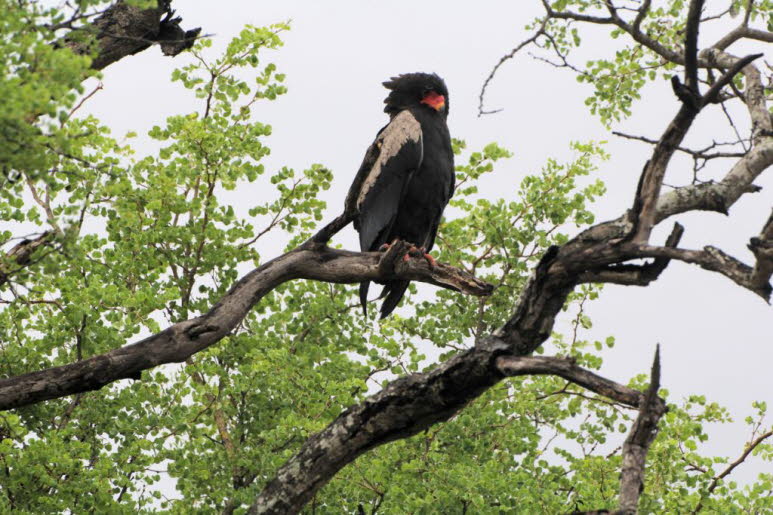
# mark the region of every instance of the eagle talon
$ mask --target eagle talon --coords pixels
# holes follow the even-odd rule
[[[437,266],[437,262],[434,257],[429,254],[424,247],[416,247],[415,245],[411,245],[406,253],[403,258],[403,262],[408,262],[411,257],[417,258],[421,258],[425,259],[430,267],[434,267]]]
[[[436,267],[437,263],[433,256],[432,256],[427,252],[425,247],[418,247],[412,246],[409,251],[413,257],[420,257],[426,260],[430,267]]]
[[[412,257],[419,257],[423,254],[424,250],[423,248],[419,248],[414,245],[410,245],[406,255],[410,255]]]

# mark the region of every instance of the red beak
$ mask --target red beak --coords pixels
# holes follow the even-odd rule
[[[444,108],[445,104],[445,97],[433,91],[429,91],[420,102],[428,105],[437,111],[439,111]]]

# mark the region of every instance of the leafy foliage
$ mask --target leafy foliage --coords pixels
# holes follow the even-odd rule
[[[566,68],[575,73],[578,82],[591,85],[594,89],[585,101],[591,112],[607,126],[628,117],[635,102],[641,99],[641,92],[645,85],[659,78],[668,79],[676,73],[677,65],[653,50],[652,46],[681,55],[689,1],[681,0],[654,1],[640,23],[639,29],[651,44],[641,44],[627,37],[626,30],[610,22],[578,23],[571,19],[550,18],[536,44],[547,51],[545,59],[558,67]],[[729,7],[706,3],[707,11],[703,17],[703,26],[725,19],[727,15],[734,17],[743,16],[745,9],[750,8],[749,19],[753,21],[760,19],[773,27],[773,3],[769,0],[750,2],[734,0]],[[553,0],[549,5],[555,12],[569,12],[602,20],[610,17],[609,9],[603,0]],[[607,36],[620,42],[610,48],[612,56],[588,58],[581,50],[584,38],[589,38],[594,25],[603,27]],[[622,6],[618,8],[617,16],[635,11],[640,5]],[[527,25],[527,30],[533,30],[543,22],[540,18]],[[585,66],[573,64],[578,60],[584,60]]]
[[[458,189],[439,236],[440,258],[498,285],[494,296],[480,300],[414,285],[401,312],[381,324],[360,315],[353,286],[294,281],[279,288],[255,308],[232,335],[184,364],[146,372],[140,380],[0,414],[0,512],[76,512],[131,513],[164,510],[174,513],[241,511],[306,438],[391,377],[425,369],[467,347],[507,318],[513,302],[545,248],[566,241],[565,232],[594,222],[589,203],[604,193],[604,185],[587,178],[606,155],[600,142],[574,143],[575,160],[563,164],[549,158],[542,170],[527,175],[497,199],[481,198],[476,187],[511,154],[494,144],[470,153],[456,140]],[[332,172],[317,164],[301,172],[286,168],[269,173],[262,164],[272,127],[253,119],[252,106],[284,94],[283,78],[265,55],[281,46],[280,34],[288,26],[246,27],[218,59],[210,60],[206,38],[192,50],[196,60],[171,76],[200,101],[201,111],[173,116],[148,133],[160,150],[140,157],[128,142],[116,140],[100,121],[73,112],[89,62],[51,45],[52,38],[30,29],[30,20],[45,16],[2,1],[0,42],[3,143],[0,162],[6,175],[0,194],[0,217],[18,224],[2,233],[4,243],[30,224],[55,231],[55,241],[0,288],[0,375],[9,376],[71,362],[118,347],[210,307],[248,267],[262,262],[258,246],[268,233],[291,246],[305,238],[322,218],[324,206],[317,194],[331,185]],[[321,491],[311,504],[320,513],[356,512],[360,506],[385,512],[555,512],[614,506],[620,460],[618,450],[632,413],[550,376],[509,380],[490,390],[450,422],[366,454]],[[670,409],[652,452],[643,511],[677,513],[702,505],[718,513],[773,509],[769,495],[773,476],[763,475],[753,486],[722,483],[709,493],[711,481],[727,460],[701,455],[705,424],[727,422],[727,412],[697,395]],[[566,311],[575,313],[572,336],[555,334],[549,348],[590,368],[601,368],[601,350],[615,341],[585,342],[581,332],[591,324],[581,307],[598,295],[598,288],[587,286],[574,293]],[[625,112],[626,104],[617,93],[606,93],[607,68],[622,74],[623,64],[647,58],[630,52],[610,67],[599,64],[591,73],[598,79],[595,109],[608,119]],[[271,192],[270,201],[255,200],[245,213],[232,203],[228,192],[238,187]],[[760,402],[749,422],[755,435],[763,431],[766,406]],[[635,100],[639,78],[618,86]],[[773,447],[765,444],[754,450],[765,459],[773,459]],[[570,32],[560,44],[579,45],[579,36]],[[631,383],[643,389],[643,377]]]

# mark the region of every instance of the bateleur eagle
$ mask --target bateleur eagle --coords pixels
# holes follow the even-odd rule
[[[450,136],[446,121],[449,107],[448,92],[444,82],[437,74],[412,73],[396,76],[382,84],[391,91],[385,100],[385,111],[390,117],[390,122],[381,129],[367,151],[347,197],[347,206],[356,205],[355,228],[359,233],[361,251],[375,251],[397,239],[410,243],[426,254],[432,249],[443,211],[453,194],[455,181],[453,157]],[[395,308],[409,286],[409,281],[387,281],[382,292],[381,318],[387,317]],[[360,284],[360,300],[365,313],[369,282]]]

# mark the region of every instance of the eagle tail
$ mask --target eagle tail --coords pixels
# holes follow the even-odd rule
[[[359,292],[359,296],[364,315],[367,316],[367,297],[369,289],[370,282],[366,281],[361,283],[360,282]]]
[[[402,298],[409,284],[409,281],[391,281],[385,284],[381,297],[386,297],[383,302],[380,309],[381,317],[382,319],[388,316],[396,307]]]

